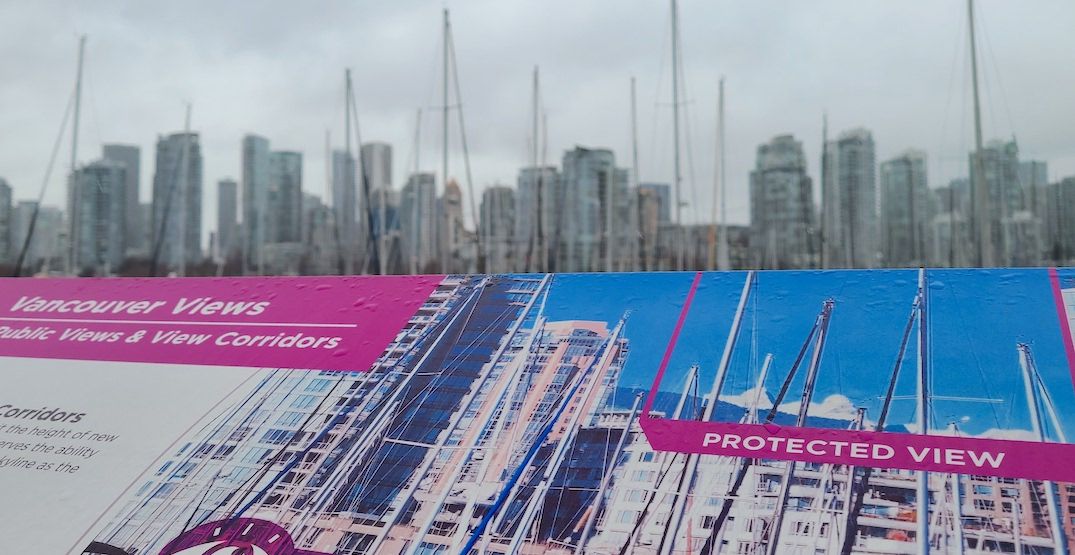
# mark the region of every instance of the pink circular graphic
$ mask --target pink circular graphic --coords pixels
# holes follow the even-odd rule
[[[311,551],[296,549],[289,533],[277,524],[263,520],[247,518],[235,518],[205,523],[182,534],[164,547],[159,555],[330,555]]]

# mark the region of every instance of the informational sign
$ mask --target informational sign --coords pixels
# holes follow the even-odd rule
[[[470,553],[1066,553],[1075,535],[1075,446],[1067,439],[1075,418],[1075,269],[996,270],[780,271],[350,277],[0,280],[0,553],[94,555],[318,555]]]

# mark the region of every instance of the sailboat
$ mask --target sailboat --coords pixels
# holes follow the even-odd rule
[[[474,248],[475,271],[481,273],[485,271],[485,257],[475,201],[475,196],[464,115],[463,105],[454,40],[449,11],[446,7],[442,13],[442,76],[441,89],[442,103],[440,107],[441,115],[441,150],[442,160],[440,177],[442,200],[434,205],[434,228],[438,230],[437,242],[441,248],[449,251],[438,253],[441,273],[470,272],[471,268],[462,267],[459,262],[467,257],[460,249],[463,245],[456,244],[457,234],[464,237],[462,215],[459,221],[449,221],[453,216],[442,204],[447,200],[448,186],[451,182],[449,162],[450,142],[450,112],[455,109],[460,136],[460,147],[462,151],[467,195],[475,233],[469,234]],[[449,101],[454,96],[455,104]]]

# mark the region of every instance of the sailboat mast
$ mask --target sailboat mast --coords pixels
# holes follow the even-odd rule
[[[701,416],[700,421],[709,421],[719,402],[720,395],[726,378],[728,369],[740,331],[744,315],[754,282],[755,276],[754,271],[747,271],[743,287],[732,324],[727,337],[711,389],[706,398],[706,404]],[[673,534],[672,540],[665,545],[666,549],[662,551],[662,555],[669,555],[673,552],[676,541],[676,534],[681,523],[683,515],[683,506],[686,501],[686,495],[681,495],[675,501],[672,513],[674,516],[668,522],[672,526]],[[683,474],[684,492],[690,492],[693,486],[699,462],[699,455],[687,455]],[[702,553],[707,553],[708,547],[703,547]],[[716,536],[716,527],[711,538]]]
[[[542,256],[542,223],[543,208],[542,203],[543,169],[539,168],[539,101],[539,67],[535,66],[533,71],[532,84],[532,125],[531,166],[534,172],[534,180],[533,185],[536,202],[535,202],[534,225],[530,231],[532,235],[531,242],[534,251],[527,258],[527,271],[534,271],[535,267],[542,271],[546,262]],[[535,263],[534,258],[541,258],[541,262]]]
[[[731,327],[717,368],[717,372],[710,392],[708,396],[708,402],[703,420],[708,421],[716,407],[726,379],[727,372],[734,349],[737,342],[747,304],[755,279],[755,274],[752,270],[746,273],[744,284]]]
[[[345,152],[344,169],[345,173],[343,185],[346,189],[352,189],[355,175],[355,162],[352,156],[351,143],[351,101],[351,83],[350,70],[348,67],[345,71]],[[348,252],[346,273],[350,274],[354,272],[354,252]],[[356,242],[354,237],[345,237],[349,251]],[[345,230],[354,230],[356,221],[346,222]],[[260,273],[261,255],[260,241],[259,243],[258,253],[259,273]],[[264,225],[259,225],[258,230],[262,229]],[[346,200],[346,195],[340,195]],[[347,209],[344,214],[351,212]]]
[[[961,485],[962,481],[961,474],[951,474],[952,502],[953,538],[957,548],[956,551],[957,555],[963,555],[965,552],[965,537],[963,528],[962,499]],[[1018,503],[1013,503],[1013,506],[1018,507]],[[1022,553],[1018,549],[1016,553]]]
[[[631,212],[632,224],[631,229],[640,234],[640,223],[639,212],[636,205],[638,201],[639,183],[640,179],[639,174],[637,121],[636,79],[633,75],[630,80],[631,135],[632,147],[632,170],[630,194],[633,202],[628,204],[632,207]],[[632,250],[632,257],[630,268],[633,272],[639,270],[640,246],[634,241],[635,245]]]
[[[678,4],[677,0],[671,0],[672,54],[672,95],[674,147],[674,178],[673,183],[674,193],[676,233],[675,241],[676,261],[676,269],[681,270],[685,269],[685,232],[682,219],[680,147],[680,119],[679,110],[680,98],[679,41]]]
[[[336,198],[333,194],[333,170],[330,129],[325,129],[325,174],[326,178],[325,187],[325,198],[329,199],[333,199],[333,208],[331,212],[333,237],[335,245],[335,250],[337,270],[337,275],[343,275],[345,271],[343,250],[341,245],[339,216],[341,207],[335,205]]]
[[[975,134],[975,152],[972,157],[974,176],[972,190],[973,215],[975,242],[975,263],[980,267],[990,267],[995,264],[992,238],[989,190],[985,178],[979,86],[975,31],[974,0],[967,0],[967,13],[969,30]]]
[[[79,202],[80,198],[80,186],[76,175],[79,126],[84,54],[86,36],[82,35],[79,39],[78,57],[76,75],[73,124],[71,138],[70,161],[71,204],[70,209],[71,229],[69,241],[67,272],[70,276],[77,272],[76,265],[78,261],[77,251],[79,242],[80,212]]]
[[[821,187],[823,192],[828,185],[828,134],[827,113],[823,113],[822,132],[821,175]],[[823,269],[827,267],[826,254],[827,245],[826,244],[829,220],[825,212],[826,207],[823,201],[822,206],[820,229],[820,242],[818,254],[819,260],[818,266]]]
[[[1040,380],[1035,361],[1028,345],[1020,342],[1017,346],[1032,430],[1038,442],[1047,442],[1042,424],[1039,409],[1040,403],[1038,390],[1034,382]],[[1050,522],[1050,530],[1056,555],[1068,555],[1068,546],[1063,527],[1060,521],[1060,508],[1057,497],[1057,489],[1053,481],[1042,481],[1044,492],[1046,499]],[[1057,431],[1062,442],[1066,442],[1062,430],[1059,426],[1059,422],[1053,421],[1053,426]]]
[[[550,264],[556,264],[550,260],[550,249],[548,237],[549,231],[543,216],[548,211],[542,207],[541,211],[542,217],[539,221],[540,225],[538,236],[540,240],[541,252],[541,273],[546,273],[550,271]],[[547,131],[547,114],[542,110],[541,119],[541,149],[540,164],[542,168],[547,167],[547,152],[548,148]],[[556,203],[559,198],[558,187],[555,180],[552,180],[552,199],[545,198],[543,191],[539,198],[543,203]],[[544,189],[544,173],[541,173],[538,182],[540,191]],[[558,241],[558,236],[554,234],[553,239]]]
[[[714,188],[711,206],[710,223],[707,235],[706,264],[706,269],[712,269],[716,267],[716,263],[717,251],[716,253],[719,200],[720,192],[720,172],[721,168],[720,153],[720,106],[722,102],[721,96],[723,91],[723,79],[722,77],[719,84],[718,101],[718,112],[716,126],[716,132],[717,136],[715,149],[716,153],[714,175]]]
[[[605,191],[605,217],[604,234],[605,238],[604,267],[604,271],[609,272],[613,272],[614,246],[614,231],[613,218],[614,212],[613,208],[614,194],[615,168],[611,166],[606,170]]]
[[[353,85],[348,72],[348,90],[347,101],[349,106],[355,133],[356,153],[355,161],[357,174],[357,187],[361,188],[359,198],[362,210],[356,210],[356,216],[362,224],[363,249],[363,258],[360,273],[365,274],[371,271],[378,271],[381,267],[380,241],[375,228],[369,176],[369,170],[361,152],[362,139]]]
[[[1012,521],[1013,544],[1014,544],[1016,554],[1021,555],[1023,551],[1021,532],[1021,521],[1020,502],[1013,502],[1012,505],[1013,510]]]
[[[844,505],[846,513],[846,524],[840,554],[845,555],[850,555],[855,544],[858,524],[858,517],[862,509],[864,497],[869,488],[870,481],[874,468],[870,467],[864,467],[860,481],[856,485],[854,481],[855,467],[847,465],[847,476],[846,499]],[[899,347],[888,385],[874,429],[875,433],[884,431],[909,340],[915,323],[918,319],[923,295],[921,287],[915,296]]]
[[[725,112],[724,77],[722,76],[719,81],[718,98],[718,134],[719,148],[718,152],[719,174],[719,187],[720,217],[717,229],[717,270],[730,270],[730,258],[728,238],[728,229],[726,197],[726,133]]]
[[[928,340],[927,319],[928,301],[927,286],[925,269],[919,269],[919,275],[918,344],[916,360],[917,366],[916,424],[920,435],[928,435],[929,416],[928,411],[928,399],[930,394],[928,379]],[[927,471],[917,471],[917,518],[916,539],[920,555],[929,555],[929,491],[928,486],[929,476]]]
[[[386,220],[387,216],[388,189],[391,185],[385,182],[380,182],[377,192],[378,199],[378,251],[379,273],[381,276],[387,274],[388,266],[388,251],[387,224]]]
[[[767,353],[764,359],[761,370],[755,386],[755,397],[753,402],[750,406],[747,417],[747,423],[754,424],[758,424],[758,406],[764,393],[764,385],[773,360],[773,353]]]
[[[800,428],[806,425],[806,421],[814,392],[818,371],[825,345],[830,318],[834,305],[834,301],[830,299],[824,303],[821,315],[821,321],[803,389],[795,425]],[[776,505],[774,509],[775,514],[769,535],[769,541],[766,551],[768,555],[778,555],[781,530],[791,489],[791,483],[795,473],[796,461],[790,460],[786,464]]]
[[[420,150],[422,110],[419,106],[416,112],[416,117],[414,141],[414,160],[413,181],[411,189],[412,198],[412,216],[410,228],[413,235],[410,246],[410,274],[414,275],[418,274],[418,261],[419,249],[418,240],[420,235],[418,231],[424,227],[420,220],[420,202],[422,197],[420,193],[420,180],[418,176],[421,167],[420,162],[421,148]]]
[[[590,508],[581,534],[573,553],[582,554],[602,505],[607,488],[613,475],[615,465],[613,462],[603,476]],[[617,461],[620,457],[630,433],[643,397],[643,393],[639,392],[636,396],[626,422],[625,427],[609,460]]]
[[[448,175],[449,167],[448,159],[449,137],[449,25],[449,13],[446,7],[443,12],[442,47],[443,53],[442,62],[443,66],[442,81],[442,168],[441,180],[443,195],[447,192]],[[438,256],[442,273],[447,273],[448,253],[440,252]],[[440,229],[440,214],[438,213],[433,225]],[[450,237],[451,229],[446,226],[443,230]],[[443,239],[443,245],[448,246],[448,236]]]

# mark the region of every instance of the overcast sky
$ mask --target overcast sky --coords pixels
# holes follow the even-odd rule
[[[74,81],[78,34],[88,35],[78,160],[85,163],[99,156],[102,142],[136,143],[142,147],[142,201],[149,201],[156,135],[183,129],[184,102],[193,102],[193,129],[201,134],[205,173],[205,228],[215,227],[216,180],[240,176],[240,140],[249,131],[269,138],[274,149],[300,150],[304,155],[304,189],[324,196],[324,133],[330,129],[335,146],[343,142],[343,68],[354,71],[362,138],[393,143],[396,187],[415,164],[415,111],[422,106],[421,169],[440,171],[439,85],[441,8],[451,10],[475,189],[497,183],[514,184],[517,168],[529,162],[532,69],[539,64],[548,130],[547,160],[558,165],[563,151],[577,144],[614,148],[619,166],[631,166],[629,79],[637,77],[640,175],[643,181],[671,181],[670,7],[667,1],[566,0],[441,2],[410,0],[343,2],[9,2],[0,4],[0,167],[19,199],[36,196]],[[879,162],[911,147],[927,150],[932,187],[966,173],[966,154],[973,145],[965,3],[935,0],[768,2],[682,0],[680,6],[688,137],[684,151],[684,199],[693,202],[683,215],[692,220],[709,220],[714,174],[717,81],[726,76],[728,210],[732,222],[748,220],[747,182],[758,143],[788,132],[805,142],[810,174],[817,180],[823,112],[828,112],[830,136],[860,125],[873,131]],[[985,139],[1017,136],[1022,158],[1048,160],[1050,179],[1075,174],[1075,2],[985,0],[978,2]],[[62,206],[69,151],[65,142],[45,200]],[[451,173],[465,182],[457,127],[452,129]]]

